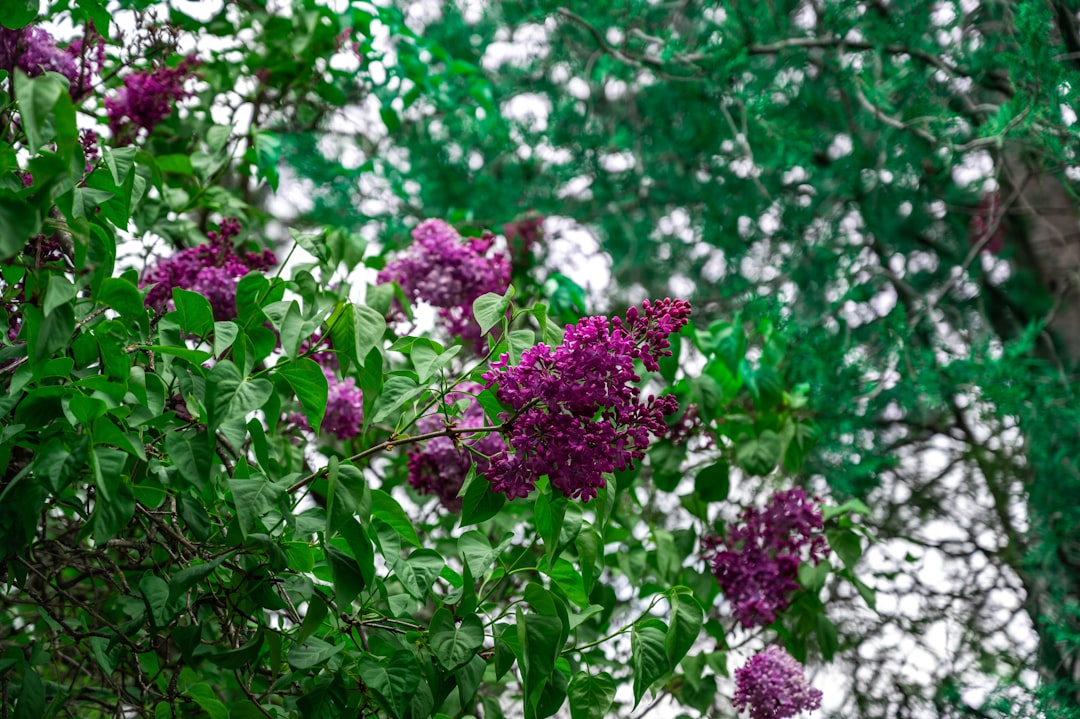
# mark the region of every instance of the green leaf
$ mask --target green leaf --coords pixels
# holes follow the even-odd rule
[[[23,129],[26,134],[31,155],[36,155],[50,136],[46,134],[53,109],[62,94],[66,94],[65,86],[56,74],[46,73],[32,79],[17,69],[14,76],[15,96],[18,102]]]
[[[126,319],[138,319],[146,316],[146,310],[143,299],[135,285],[123,278],[106,278],[102,283],[96,295],[97,301],[117,311]]]
[[[214,323],[213,344],[213,354],[218,357],[222,356],[233,344],[239,334],[240,329],[236,323],[231,321],[218,321]]]
[[[175,605],[186,595],[189,590],[211,574],[231,555],[231,551],[214,558],[208,562],[187,567],[174,574],[169,581],[169,602]]]
[[[95,477],[96,492],[94,514],[94,538],[96,543],[103,544],[113,537],[128,524],[135,512],[135,500],[129,481],[122,473],[129,455],[122,451],[103,447],[95,447],[90,455]]]
[[[326,550],[326,557],[334,583],[335,595],[338,606],[344,607],[350,605],[358,594],[366,587],[366,581],[357,561],[336,547],[330,545]]]
[[[730,488],[730,468],[727,462],[722,459],[712,464],[699,470],[695,476],[695,491],[703,502],[719,502],[727,499]]]
[[[561,649],[560,639],[563,628],[559,618],[537,614],[524,614],[519,611],[517,616],[518,626],[518,637],[521,644],[524,661],[524,687],[526,698],[525,717],[537,716],[536,710],[548,679],[554,670],[556,660]]]
[[[261,321],[265,316],[261,311],[264,301],[268,298],[271,287],[270,281],[260,272],[252,271],[240,279],[237,285],[235,304],[240,322],[246,329],[253,321]]]
[[[328,394],[328,381],[320,366],[313,360],[309,358],[300,358],[295,362],[275,368],[276,372],[282,376],[289,384],[300,402],[310,426],[318,433],[327,406]]]
[[[459,694],[459,700],[463,707],[469,705],[481,683],[488,663],[481,655],[474,655],[468,662],[455,673]]]
[[[147,573],[139,583],[139,588],[147,607],[153,628],[161,629],[167,626],[175,616],[175,612],[171,608],[169,600],[169,586],[167,582],[158,576]]]
[[[183,478],[198,488],[206,487],[214,461],[214,451],[209,441],[209,435],[205,432],[198,432],[193,430],[181,431],[172,430],[166,433],[165,440],[166,451]]]
[[[412,345],[410,355],[413,365],[416,370],[420,383],[425,384],[439,371],[445,367],[462,349],[462,345],[456,345],[445,350],[438,344],[425,338],[420,338]]]
[[[361,656],[357,664],[357,669],[364,684],[375,693],[377,699],[384,709],[398,719],[403,718],[420,681],[420,668],[416,660],[408,650],[397,650],[386,662],[380,662],[370,655]]]
[[[392,417],[400,412],[404,406],[428,389],[408,376],[395,374],[387,377],[377,402],[376,409],[371,421],[377,423]]]
[[[32,205],[6,191],[0,190],[0,259],[7,259],[17,254],[25,247],[28,240],[32,235],[36,234],[40,226],[40,216],[37,209]]]
[[[669,667],[665,645],[665,632],[653,625],[641,626],[635,623],[631,632],[631,663],[634,680],[633,687],[636,708],[645,693],[653,683],[668,673]]]
[[[703,626],[704,616],[703,610],[688,588],[674,588],[668,592],[668,599],[671,606],[669,625],[665,637],[664,643],[669,665],[675,667],[689,651],[697,639]]]
[[[392,527],[399,537],[413,547],[420,547],[421,544],[415,530],[404,509],[385,491],[376,489],[371,491],[372,507],[372,516],[382,520]]]
[[[481,329],[481,335],[487,334],[488,331],[504,319],[514,293],[512,285],[503,296],[495,293],[487,293],[474,300],[472,308],[474,316]]]
[[[35,364],[44,362],[51,358],[54,353],[68,346],[71,341],[75,323],[72,305],[60,305],[46,318],[37,307],[23,305],[22,310],[26,324],[27,340],[31,350],[29,354],[31,363]]]
[[[48,317],[56,307],[66,304],[76,297],[77,289],[75,285],[63,275],[59,274],[50,274],[48,282],[48,288],[46,292],[43,308],[44,316]]]
[[[41,719],[45,714],[45,693],[43,683],[34,669],[28,665],[24,665],[21,687],[13,715],[13,719]]]
[[[830,546],[842,560],[847,568],[853,570],[861,557],[862,553],[861,540],[856,533],[848,529],[831,529],[826,531],[826,537]]]
[[[315,258],[321,262],[328,262],[330,259],[330,251],[327,241],[327,235],[325,231],[312,235],[305,234],[293,228],[289,228],[290,235],[296,244]]]
[[[260,378],[245,378],[231,361],[223,360],[216,364],[210,372],[207,392],[210,402],[208,426],[214,430],[227,420],[243,418],[247,413],[262,407],[273,393],[273,385],[267,380]]]
[[[109,28],[111,15],[101,3],[96,0],[77,0],[77,5],[95,25],[96,31],[104,37],[109,37]]]
[[[483,646],[484,636],[483,624],[477,615],[467,615],[457,625],[451,612],[444,608],[439,608],[433,616],[429,627],[430,635],[429,641],[433,652],[441,665],[448,671],[453,671],[469,662]]]
[[[228,650],[209,656],[208,659],[217,666],[227,669],[238,669],[256,660],[265,638],[265,632],[259,628],[249,641],[237,648]]]
[[[851,514],[860,514],[866,516],[872,516],[870,508],[864,503],[857,499],[852,499],[838,506],[822,506],[823,521],[827,521],[835,517]]]
[[[273,190],[277,190],[279,181],[277,166],[281,156],[282,142],[278,136],[272,133],[258,130],[254,135],[254,145],[257,167],[261,177],[265,178]]]
[[[315,637],[310,637],[301,644],[295,646],[288,652],[287,659],[289,665],[298,670],[306,670],[325,662],[343,649],[346,644],[331,644]]]
[[[817,623],[816,634],[823,658],[827,661],[832,661],[833,658],[839,647],[839,641],[837,627],[823,614],[819,614]]]
[[[608,716],[616,694],[616,684],[612,676],[605,671],[593,676],[583,670],[575,674],[569,685],[569,698],[571,715],[572,719],[603,719]]]
[[[775,467],[781,456],[782,448],[780,439],[776,432],[765,430],[756,438],[747,437],[736,445],[736,460],[740,467],[750,474],[761,476],[769,474]]]
[[[228,483],[233,495],[241,530],[245,536],[252,532],[261,532],[266,531],[260,521],[261,517],[279,506],[286,496],[286,483],[272,483],[260,477],[251,479],[229,479]]]
[[[385,318],[375,310],[365,305],[344,302],[338,307],[328,321],[333,346],[337,351],[341,352],[358,365],[362,365],[369,352],[381,344],[386,327]]]
[[[439,575],[445,565],[444,561],[438,553],[430,549],[420,549],[411,553],[407,559],[398,559],[394,566],[394,570],[404,587],[414,598],[423,601],[435,580]]]
[[[124,185],[130,172],[134,166],[137,148],[133,146],[115,148],[106,148],[103,152],[103,158],[106,166],[110,172],[114,183],[118,188]]]
[[[389,133],[395,133],[400,126],[400,119],[397,113],[390,107],[384,107],[380,109],[380,116],[384,123]]]
[[[40,6],[39,0],[1,0],[0,5],[0,26],[12,29],[20,29],[30,24],[36,19]]]
[[[183,333],[203,337],[210,335],[214,328],[213,310],[210,303],[203,295],[176,287],[172,291],[178,317],[178,323]]]
[[[464,527],[491,519],[502,509],[506,502],[506,495],[493,490],[491,482],[475,472],[475,465],[470,469],[463,487],[462,506],[460,521],[460,526]]]

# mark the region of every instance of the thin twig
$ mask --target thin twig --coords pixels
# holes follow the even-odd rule
[[[446,429],[405,437],[388,439],[345,459],[344,462],[355,462],[383,451],[389,451],[399,445],[411,444],[440,437],[448,437],[455,439],[466,434],[500,432],[507,428],[507,423],[498,425],[477,427],[459,428],[446,427]],[[328,467],[307,475],[288,488],[288,492],[292,493],[306,486],[327,472]]]

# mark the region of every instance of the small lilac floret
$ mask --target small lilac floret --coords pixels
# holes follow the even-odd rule
[[[682,300],[665,299],[629,310],[625,320],[589,316],[566,328],[563,345],[555,349],[540,343],[525,351],[519,364],[511,367],[506,353],[483,376],[489,387],[498,384],[498,399],[511,409],[509,429],[505,433],[508,449],[493,456],[485,475],[495,489],[510,498],[527,497],[540,477],[546,475],[553,486],[569,497],[589,501],[606,485],[603,474],[628,469],[644,457],[651,436],[662,436],[667,430],[664,417],[678,410],[675,396],[641,398],[634,361],[639,358],[650,372],[656,369],[658,357],[670,355],[668,335],[688,323],[690,304]]]
[[[732,703],[740,711],[749,711],[751,719],[786,719],[804,711],[812,711],[821,707],[822,692],[812,687],[806,680],[804,667],[781,647],[772,645],[752,657],[746,664],[735,672],[736,692]]]
[[[816,564],[826,555],[826,544],[821,532],[823,521],[820,509],[800,487],[789,490],[776,493],[764,509],[749,508],[744,511],[742,525],[731,527],[725,539],[713,536],[705,538],[703,555],[717,580],[726,599],[731,603],[735,617],[747,628],[772,624],[777,612],[787,608],[792,593],[799,588],[798,569],[804,557]]]

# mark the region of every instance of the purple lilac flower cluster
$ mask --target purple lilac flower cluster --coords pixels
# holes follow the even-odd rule
[[[16,68],[33,77],[49,71],[56,72],[67,78],[70,84],[70,94],[78,99],[89,90],[93,76],[100,74],[104,64],[105,52],[104,39],[94,31],[91,24],[87,29],[87,38],[74,40],[66,49],[59,49],[53,36],[42,28],[28,27],[16,30],[0,28],[0,68],[11,72]]]
[[[554,349],[540,343],[525,352],[519,365],[510,367],[506,353],[483,376],[490,386],[498,384],[497,396],[511,411],[506,437],[509,450],[494,455],[485,474],[495,489],[511,498],[528,496],[541,476],[547,475],[552,485],[569,497],[589,501],[605,484],[603,473],[631,468],[634,462],[643,458],[651,436],[662,436],[667,430],[664,417],[678,410],[675,396],[651,397],[642,402],[634,362],[640,359],[648,370],[655,371],[658,357],[670,355],[668,335],[688,323],[690,304],[682,300],[664,299],[628,310],[625,318],[588,317],[566,328],[563,345]]]
[[[278,263],[272,250],[236,254],[232,241],[240,232],[241,226],[237,218],[225,218],[220,225],[220,231],[207,233],[209,243],[183,250],[160,262],[144,275],[140,286],[154,285],[146,295],[146,304],[157,309],[170,307],[173,287],[177,287],[200,293],[210,301],[216,321],[225,321],[236,317],[235,301],[237,280],[251,271],[262,271]]]
[[[0,67],[9,71],[18,68],[31,77],[50,71],[56,72],[64,76],[73,84],[78,80],[78,73],[74,57],[69,53],[57,48],[54,38],[45,30],[35,27],[27,27],[17,30],[0,28]]]
[[[714,536],[704,538],[704,556],[728,601],[732,604],[735,617],[746,627],[769,625],[774,621],[777,613],[788,606],[792,592],[798,589],[798,568],[804,556],[816,564],[826,555],[826,544],[821,532],[823,521],[820,509],[800,487],[776,493],[764,509],[749,508],[744,511],[742,524],[731,529],[725,540]]]
[[[426,441],[408,453],[409,483],[421,494],[437,496],[442,505],[451,512],[458,512],[461,508],[461,500],[458,496],[469,470],[475,464],[477,474],[485,472],[489,464],[489,457],[505,449],[505,444],[498,432],[488,432],[464,441],[459,438],[437,437]],[[446,403],[451,404],[465,397],[470,401],[457,420],[448,420],[442,414],[423,417],[417,424],[417,433],[435,432],[451,427],[480,427],[486,424],[485,414],[473,395],[483,389],[478,385],[468,384],[446,395]]]
[[[176,68],[165,67],[146,71],[131,73],[124,78],[123,86],[114,97],[106,98],[104,103],[114,137],[122,141],[129,141],[139,128],[145,128],[149,133],[162,120],[169,116],[176,101],[187,97],[191,94],[184,88],[185,83],[192,75],[193,69],[200,63],[192,56],[182,60]]]
[[[323,369],[328,381],[328,397],[325,414],[320,429],[334,435],[342,440],[348,440],[358,435],[363,423],[363,395],[361,390],[357,387],[353,378],[349,377],[339,380],[331,370],[325,367]]]
[[[804,711],[813,711],[821,706],[822,692],[810,686],[805,677],[804,667],[781,647],[772,645],[752,657],[746,664],[735,672],[736,692],[733,701],[735,707],[740,711],[748,710],[752,719],[785,719]]]
[[[379,273],[377,280],[379,284],[397,282],[408,297],[425,301],[438,309],[448,333],[474,343],[480,340],[479,328],[472,318],[472,302],[487,292],[504,292],[510,280],[510,263],[504,253],[489,254],[495,236],[487,234],[481,238],[463,239],[453,227],[441,220],[426,220],[413,231],[413,244]]]

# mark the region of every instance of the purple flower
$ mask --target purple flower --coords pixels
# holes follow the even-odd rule
[[[348,440],[359,434],[363,421],[363,398],[362,391],[356,387],[354,378],[349,377],[339,381],[332,372],[324,368],[324,373],[327,377],[329,388],[325,414],[320,429],[334,435],[342,440]]]
[[[747,628],[771,624],[777,613],[788,606],[791,594],[799,588],[798,569],[804,555],[816,564],[826,555],[825,540],[820,531],[823,525],[822,512],[800,487],[774,494],[765,509],[748,508],[744,511],[742,524],[729,530],[727,538],[705,537],[703,554],[728,601],[732,604],[735,617]]]
[[[678,410],[675,396],[651,397],[642,402],[633,361],[640,359],[647,369],[655,370],[657,357],[669,355],[667,336],[687,323],[690,312],[689,302],[666,299],[643,305],[643,313],[632,307],[625,318],[588,317],[566,328],[563,345],[554,349],[541,343],[525,351],[518,366],[509,366],[509,356],[505,354],[483,376],[490,386],[498,384],[498,399],[511,409],[505,434],[509,450],[494,455],[485,474],[495,489],[511,498],[526,497],[535,487],[535,481],[546,474],[552,485],[569,497],[589,501],[606,484],[602,474],[628,468],[644,457],[651,435],[660,436],[667,431],[663,417]]]
[[[10,71],[16,68],[33,77],[48,71],[57,72],[65,76],[74,88],[79,76],[73,55],[57,48],[54,38],[45,30],[35,27],[26,27],[16,30],[0,28],[0,68]]]
[[[810,686],[805,677],[804,667],[781,647],[771,645],[753,657],[735,673],[736,691],[733,701],[735,707],[740,711],[748,710],[752,719],[785,719],[804,711],[813,711],[821,706],[822,692]]]
[[[98,138],[95,132],[89,129],[81,130],[79,141],[83,149],[85,162],[84,174],[88,174],[92,171],[94,163],[99,159],[99,150],[97,144]]]
[[[129,74],[124,79],[123,86],[114,97],[106,98],[104,102],[109,119],[109,124],[115,138],[130,139],[130,135],[139,128],[144,128],[149,132],[162,120],[171,114],[175,102],[191,95],[184,88],[185,81],[192,75],[192,68],[199,63],[194,57],[188,57],[175,68],[162,68]]]
[[[276,258],[271,250],[257,253],[236,254],[231,240],[240,233],[240,222],[234,218],[227,218],[221,221],[220,232],[210,232],[206,235],[211,242],[180,251],[168,259],[161,261],[144,275],[140,286],[154,285],[146,295],[146,305],[161,310],[171,307],[173,287],[202,293],[211,303],[215,320],[226,321],[237,316],[235,301],[237,280],[253,270],[262,271],[276,264]]]
[[[488,432],[469,439],[438,437],[427,440],[408,453],[409,483],[421,494],[437,496],[444,507],[453,512],[461,511],[461,500],[458,496],[470,468],[475,464],[477,473],[483,473],[488,467],[490,456],[505,449],[505,444],[498,432]],[[459,390],[449,393],[446,399],[448,405],[466,397],[469,403],[458,419],[448,419],[442,414],[424,417],[417,424],[417,433],[435,432],[451,427],[477,427],[486,425],[486,417],[479,403],[468,392],[479,392],[482,388],[478,385],[465,385]]]
[[[505,253],[488,254],[493,242],[493,235],[465,240],[448,224],[441,220],[426,220],[413,231],[413,244],[379,273],[377,283],[397,282],[408,297],[424,301],[439,309],[439,314],[449,334],[477,343],[480,338],[479,328],[472,318],[472,302],[486,292],[504,292],[510,280],[510,265]]]

